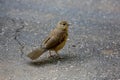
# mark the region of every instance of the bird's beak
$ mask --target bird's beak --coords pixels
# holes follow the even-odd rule
[[[71,26],[71,23],[68,23],[68,26]]]

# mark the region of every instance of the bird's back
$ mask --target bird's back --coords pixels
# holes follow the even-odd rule
[[[66,42],[68,36],[68,32],[65,30],[66,31],[55,28],[51,33],[48,39],[48,41],[47,39],[45,45],[44,43],[45,47],[46,48],[52,50],[58,51],[59,50],[63,48]]]

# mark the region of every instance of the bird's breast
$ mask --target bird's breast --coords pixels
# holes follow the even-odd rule
[[[63,48],[64,47],[67,40],[67,37],[69,36],[65,35],[64,38],[64,40],[57,46],[56,46],[54,50],[57,51]]]

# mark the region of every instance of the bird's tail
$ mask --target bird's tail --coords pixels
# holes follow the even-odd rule
[[[34,60],[41,56],[43,53],[47,51],[47,49],[43,48],[39,48],[37,49],[36,49],[31,52],[27,55],[30,59]]]

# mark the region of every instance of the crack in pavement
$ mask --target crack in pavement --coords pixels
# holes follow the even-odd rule
[[[22,22],[20,18],[20,21],[22,25],[22,27],[16,29],[15,32],[14,39],[18,44],[20,47],[19,47],[21,54],[21,58],[25,59],[23,58],[24,52],[23,50],[25,46],[19,41],[18,36],[20,36],[20,34],[21,30],[25,28],[23,20]],[[14,20],[11,21],[16,22]]]

